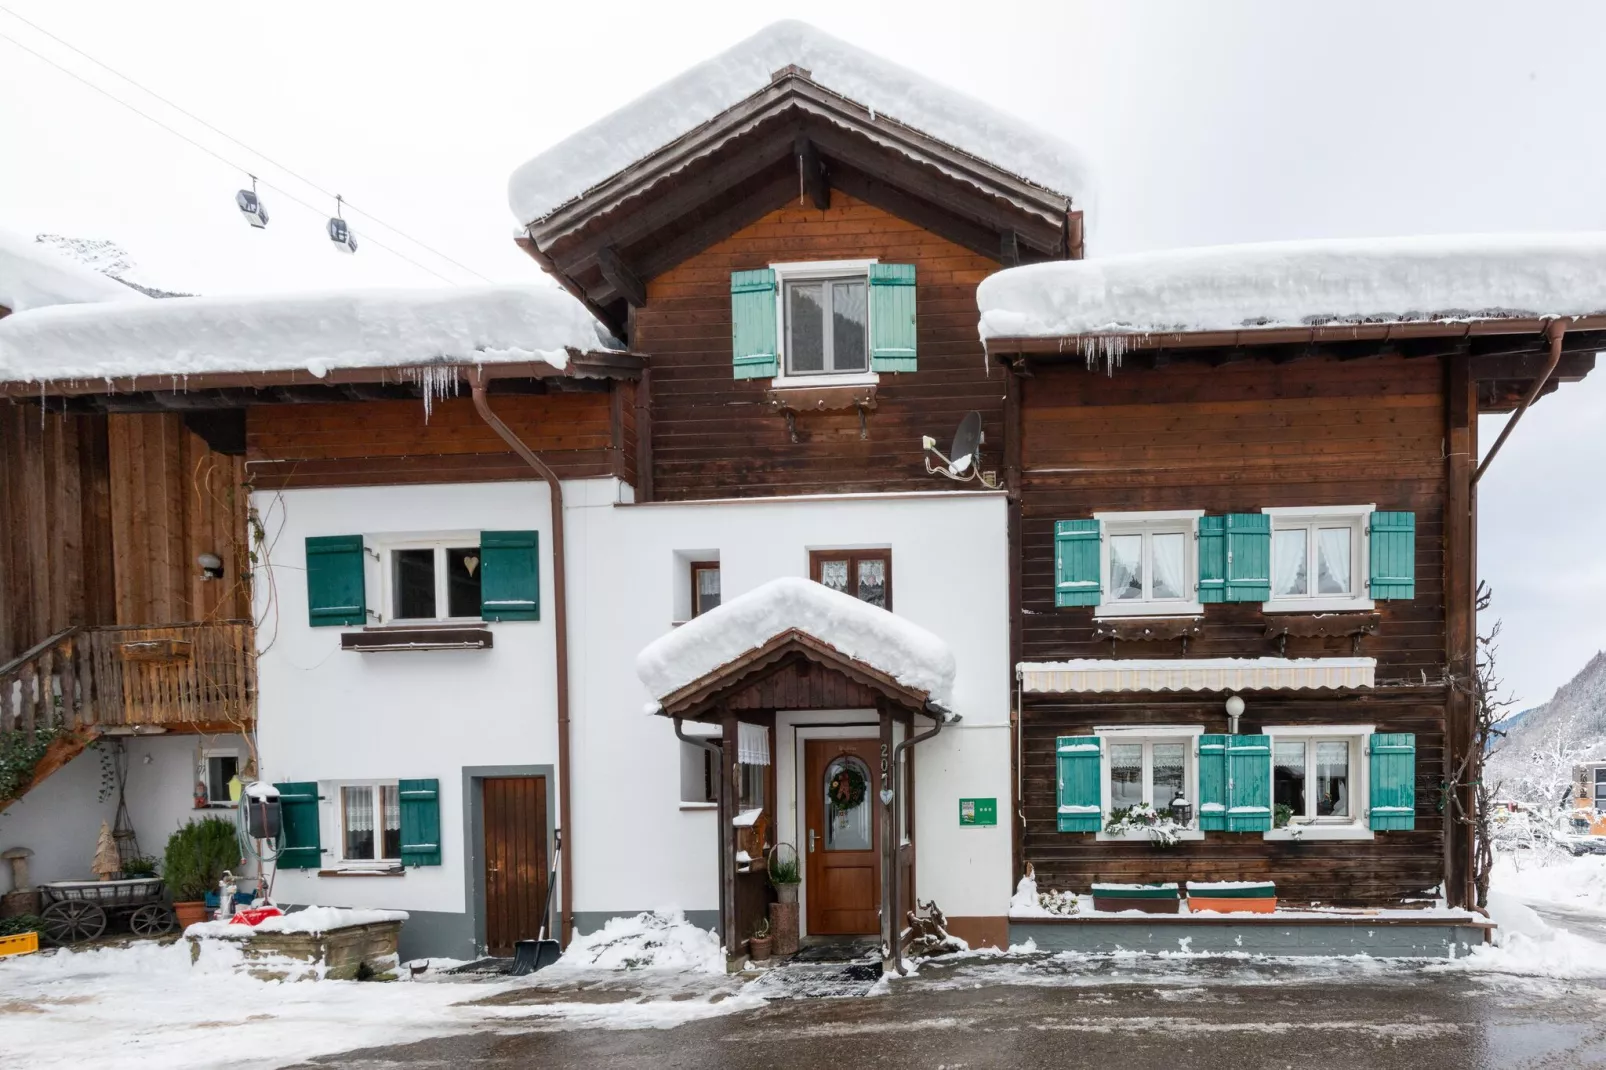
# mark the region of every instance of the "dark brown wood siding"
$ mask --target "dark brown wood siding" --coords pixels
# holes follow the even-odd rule
[[[1355,361],[1310,359],[1278,364],[1263,360],[1119,368],[1111,375],[1076,364],[1036,365],[1022,382],[1021,641],[1024,661],[1052,661],[1086,657],[1167,658],[1183,656],[1181,641],[1095,640],[1092,608],[1055,608],[1053,523],[1109,511],[1201,509],[1208,513],[1257,512],[1264,507],[1368,504],[1417,514],[1416,598],[1378,603],[1380,631],[1361,640],[1360,654],[1378,658],[1378,689],[1342,697],[1320,692],[1246,695],[1245,733],[1278,723],[1376,724],[1379,730],[1417,733],[1418,830],[1380,834],[1373,842],[1291,844],[1267,843],[1257,834],[1218,834],[1168,851],[1056,831],[1054,739],[1112,723],[1185,723],[1225,732],[1222,696],[1025,695],[1023,699],[1023,859],[1036,865],[1045,886],[1085,890],[1092,881],[1274,879],[1290,899],[1377,902],[1407,897],[1438,884],[1443,872],[1442,827],[1433,806],[1445,765],[1445,631],[1443,528],[1446,489],[1444,369],[1440,359],[1384,357]],[[1260,604],[1205,606],[1202,634],[1190,639],[1186,657],[1253,657],[1276,654]],[[1350,639],[1289,638],[1289,657],[1349,656]]]
[[[530,470],[479,416],[467,397],[435,401],[427,420],[421,401],[375,401],[331,404],[255,406],[247,410],[247,470],[257,489],[320,486],[345,486],[533,479]],[[610,396],[605,392],[559,392],[550,394],[491,396],[492,409],[563,478],[594,478],[615,474],[614,430]]]
[[[651,356],[652,481],[656,498],[674,499],[848,491],[930,490],[938,487],[923,468],[919,439],[929,433],[945,443],[967,411],[981,410],[989,443],[1001,442],[1004,378],[996,368],[988,375],[977,333],[976,285],[1000,265],[842,192],[833,190],[830,209],[790,206],[777,210],[647,282],[648,303],[636,311],[634,349]],[[796,420],[798,442],[791,442],[785,419],[764,403],[768,380],[735,380],[732,375],[730,273],[775,263],[864,258],[916,265],[918,372],[882,376],[863,440],[858,415],[852,410],[801,414]],[[983,455],[988,467],[998,468],[997,447]]]

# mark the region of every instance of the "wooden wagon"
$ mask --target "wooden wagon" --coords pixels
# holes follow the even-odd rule
[[[176,918],[166,902],[163,881],[156,876],[120,880],[74,880],[50,882],[39,887],[46,904],[41,914],[46,934],[56,943],[65,944],[94,939],[104,933],[112,916],[126,916],[129,930],[140,936],[158,935],[170,932],[177,926]]]

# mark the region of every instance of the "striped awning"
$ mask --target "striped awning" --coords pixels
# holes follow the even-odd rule
[[[1376,661],[1371,657],[1290,659],[1265,656],[1261,658],[1178,659],[1080,659],[1058,662],[1023,662],[1017,668],[1024,692],[1032,693],[1279,690],[1371,688],[1374,684]]]

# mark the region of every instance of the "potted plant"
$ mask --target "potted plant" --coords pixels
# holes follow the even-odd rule
[[[754,932],[749,942],[750,958],[756,962],[763,962],[769,960],[772,949],[772,939],[768,920],[763,920]]]
[[[165,880],[174,900],[173,907],[181,928],[205,920],[205,896],[217,886],[225,871],[237,866],[240,860],[240,850],[234,824],[226,819],[209,817],[189,822],[175,831],[168,841],[163,866]]]
[[[136,856],[123,863],[122,870],[123,876],[128,879],[151,878],[157,876],[158,864],[156,859],[145,856]]]
[[[769,880],[776,890],[778,903],[796,903],[798,899],[798,890],[802,877],[796,850],[789,844],[778,844],[771,850],[768,861],[768,872]],[[785,853],[781,852],[783,847],[787,849]]]

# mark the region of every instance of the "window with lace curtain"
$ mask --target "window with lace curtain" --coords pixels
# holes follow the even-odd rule
[[[887,610],[892,610],[891,549],[871,549],[873,550],[810,551],[811,578],[825,586]]]
[[[341,860],[349,862],[401,861],[401,825],[400,802],[397,782],[391,782],[341,785],[339,791]]]
[[[1370,609],[1373,605],[1368,588],[1369,555],[1368,524],[1372,509],[1368,506],[1346,506],[1342,507],[1270,508],[1263,511],[1271,516],[1271,599],[1263,605],[1266,612],[1307,612]]]
[[[1182,511],[1120,514],[1095,514],[1100,526],[1101,599],[1094,616],[1164,616],[1195,615],[1204,612],[1197,593],[1197,541],[1195,533],[1200,511]]]

